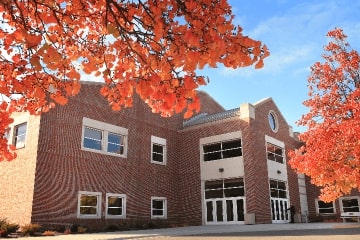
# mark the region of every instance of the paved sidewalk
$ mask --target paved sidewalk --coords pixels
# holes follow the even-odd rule
[[[193,236],[199,236],[204,235],[209,236],[214,235],[218,236],[222,234],[229,236],[234,233],[242,233],[260,232],[289,231],[307,230],[311,231],[325,229],[355,228],[356,234],[360,234],[360,224],[356,223],[298,223],[294,224],[267,224],[245,225],[218,225],[196,226],[173,228],[160,229],[142,230],[115,232],[80,234],[61,235],[49,237],[41,237],[41,239],[52,240],[86,240],[109,240],[132,239],[154,239],[158,238],[163,239],[171,237],[180,237],[192,236],[191,240],[197,238]]]

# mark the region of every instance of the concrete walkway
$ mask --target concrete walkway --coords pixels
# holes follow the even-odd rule
[[[199,236],[203,235],[210,236],[214,235],[219,236],[214,239],[220,239],[219,235],[223,234],[229,236],[230,236],[234,233],[269,232],[280,231],[290,231],[307,230],[312,231],[324,229],[355,228],[354,229],[356,236],[360,236],[360,223],[298,223],[294,224],[267,224],[245,225],[218,225],[196,226],[173,228],[160,229],[142,230],[115,232],[80,234],[61,235],[48,237],[41,237],[41,239],[52,240],[59,240],[63,239],[70,240],[97,240],[138,239],[158,239],[156,238],[164,239],[172,237],[181,237],[192,236],[191,240],[198,238],[193,236]]]

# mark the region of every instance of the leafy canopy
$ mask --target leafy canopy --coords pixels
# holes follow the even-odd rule
[[[151,108],[156,113],[167,116],[183,112],[185,117],[189,117],[195,112],[199,111],[199,101],[195,90],[198,86],[207,84],[208,78],[196,74],[196,70],[206,66],[215,67],[219,64],[233,68],[245,67],[255,64],[255,68],[262,68],[263,59],[269,55],[267,48],[261,42],[242,35],[241,27],[233,25],[231,8],[225,0],[63,0],[0,0],[0,93],[2,97],[0,135],[0,159],[11,159],[15,157],[7,147],[7,140],[3,137],[11,121],[10,114],[14,111],[28,111],[33,114],[39,114],[47,111],[57,104],[66,104],[68,97],[78,94],[80,88],[79,79],[86,74],[102,78],[105,83],[100,92],[107,100],[114,111],[131,106],[134,93],[138,94]]]
[[[308,79],[309,97],[304,103],[310,110],[298,123],[303,126],[307,126],[307,131],[301,134],[300,138],[305,144],[298,153],[291,153],[291,158],[290,163],[293,168],[311,177],[312,182],[316,185],[322,187],[321,194],[321,198],[326,201],[331,201],[345,194],[349,194],[352,189],[356,188],[360,189],[360,57],[358,52],[352,49],[346,40],[347,38],[342,29],[337,28],[329,31],[327,35],[331,40],[325,47],[326,54],[322,55],[325,61],[323,63],[317,62],[311,68],[311,73]]]

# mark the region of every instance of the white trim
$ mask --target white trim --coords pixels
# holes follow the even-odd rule
[[[241,131],[234,131],[236,132],[232,132],[218,135],[214,135],[209,137],[201,138],[200,141],[200,149],[202,149],[202,145],[210,143],[214,143],[228,140],[237,139],[242,139],[242,136]],[[203,154],[203,152],[200,153]]]
[[[88,219],[97,219],[101,218],[101,206],[102,194],[103,193],[99,192],[80,191],[78,193],[77,215],[77,218]],[[80,200],[82,195],[92,196],[96,196],[97,198],[96,214],[92,215],[82,214],[80,212]]]
[[[167,198],[163,197],[151,197],[151,219],[167,219]],[[156,200],[163,201],[163,215],[153,215],[153,200]]]
[[[266,141],[265,145],[267,142],[275,145],[285,149],[285,143],[269,136],[267,135],[265,135],[265,143]]]
[[[151,158],[151,163],[162,165],[166,165],[167,159],[167,143],[166,139],[158,137],[152,135],[151,138],[151,153],[150,160]],[[163,160],[162,162],[156,161],[153,160],[153,146],[154,144],[159,145],[163,147]]]
[[[106,197],[105,214],[105,218],[110,219],[125,219],[126,217],[126,196],[125,194],[107,193],[106,192]],[[108,197],[115,197],[122,198],[122,214],[120,215],[114,215],[108,214]]]

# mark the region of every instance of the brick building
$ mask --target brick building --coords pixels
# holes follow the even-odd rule
[[[252,223],[255,217],[255,223],[286,223],[290,221],[288,209],[293,204],[299,213],[306,214],[313,219],[317,216],[336,216],[359,211],[360,196],[357,192],[330,205],[317,200],[318,189],[310,185],[305,177],[297,174],[286,165],[286,152],[300,146],[290,127],[271,98],[265,99],[253,104],[241,104],[238,109],[226,110],[206,93],[199,92],[202,109],[199,114],[184,122],[180,114],[166,119],[152,113],[148,106],[135,97],[133,107],[116,112],[111,111],[106,100],[99,94],[100,84],[84,82],[80,94],[70,99],[67,105],[58,107],[40,116],[31,116],[27,114],[16,114],[9,139],[17,146],[18,159],[10,162],[0,162],[0,180],[2,184],[2,196],[0,200],[0,217],[20,224],[33,223],[63,225],[78,224],[100,229],[110,225],[125,224],[149,224],[155,222],[170,225],[184,225]]]

